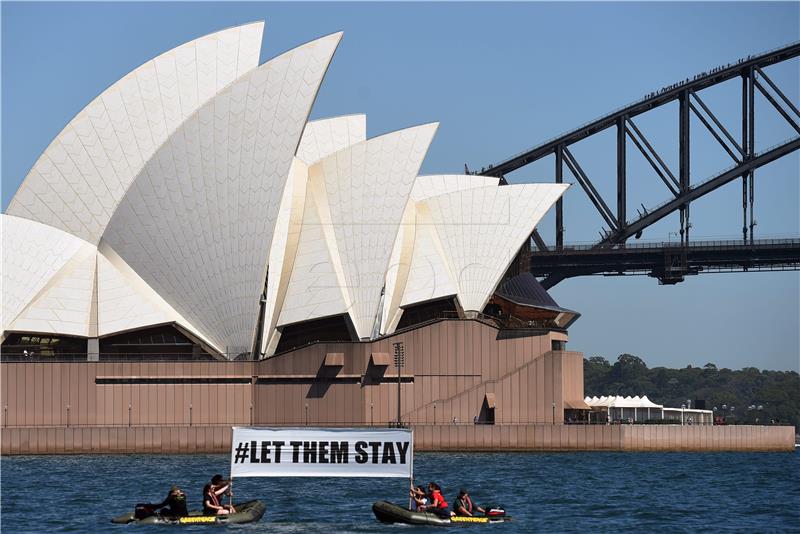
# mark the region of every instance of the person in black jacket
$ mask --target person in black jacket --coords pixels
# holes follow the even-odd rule
[[[485,510],[481,507],[473,504],[467,490],[462,488],[454,502],[453,508],[456,514],[456,515],[463,516],[472,517],[476,511],[485,514]]]
[[[165,508],[165,509],[161,511],[161,515],[166,517],[175,518],[188,516],[187,502],[185,493],[181,490],[179,486],[175,485],[171,487],[165,500],[161,503],[154,505],[153,506],[154,511]]]
[[[203,510],[205,515],[222,515],[236,513],[235,508],[231,505],[222,504],[220,497],[225,494],[232,495],[231,488],[231,481],[222,479],[224,478],[219,474],[212,476],[211,482],[204,487],[203,492]]]

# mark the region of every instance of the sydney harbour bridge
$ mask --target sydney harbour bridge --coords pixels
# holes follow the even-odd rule
[[[474,174],[499,177],[504,183],[508,174],[550,156],[555,156],[554,180],[562,184],[567,169],[602,218],[604,226],[598,230],[601,238],[591,245],[569,246],[564,244],[564,198],[555,205],[555,243],[548,244],[537,229],[532,236],[530,270],[548,289],[566,278],[587,275],[649,274],[664,284],[674,284],[684,280],[684,276],[708,272],[781,270],[800,270],[800,238],[796,224],[786,230],[793,237],[780,239],[755,239],[755,170],[800,149],[800,103],[792,101],[764,70],[769,66],[792,61],[797,73],[800,42],[739,60],[735,63],[718,67],[652,93],[640,100],[501,162],[482,169]],[[691,241],[690,209],[692,202],[735,180],[742,180],[742,238],[719,241]],[[616,133],[616,199],[603,198],[595,181],[586,172],[570,148],[580,141],[596,136],[610,129]],[[678,165],[671,168],[636,123],[640,116],[678,101],[677,131]],[[693,115],[731,159],[730,165],[704,181],[694,183],[690,178],[690,156],[694,133],[690,127]],[[628,141],[640,152],[664,187],[666,200],[651,207],[628,196]],[[740,125],[726,127],[704,99],[703,90],[736,79],[741,79]],[[758,111],[765,106],[755,106],[758,92],[793,130],[792,136],[774,146],[758,146],[755,137]],[[628,243],[629,238],[639,239],[646,228],[674,213],[680,214],[676,242],[649,243]],[[629,205],[640,205],[633,217],[626,209]],[[796,211],[786,222],[796,221]]]

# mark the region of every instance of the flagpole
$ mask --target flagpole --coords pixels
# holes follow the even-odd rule
[[[232,472],[230,473],[229,486],[228,494],[229,498],[229,512],[233,514],[232,495],[232,487],[233,481]]]
[[[231,462],[229,470],[229,488],[228,492],[229,496],[229,505],[231,509],[233,508],[232,503],[232,495],[233,473],[233,467],[234,459],[232,455]],[[231,447],[233,450],[233,435],[236,427],[231,427]]]
[[[413,473],[414,469],[414,458],[413,454],[414,441],[413,437],[414,435],[414,431],[412,427],[411,432],[411,444],[410,449],[411,447],[410,464],[410,488],[414,491],[414,477]],[[413,501],[414,497],[409,494],[409,510],[413,510]]]

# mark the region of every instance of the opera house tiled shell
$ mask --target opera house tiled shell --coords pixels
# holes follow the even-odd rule
[[[258,65],[264,23],[253,23],[217,32],[180,46],[140,66],[100,94],[61,131],[35,163],[2,217],[2,336],[23,332],[97,339],[159,325],[175,325],[216,356],[273,355],[286,328],[328,318],[342,318],[353,340],[370,339],[395,331],[406,307],[450,296],[465,311],[482,311],[516,254],[537,223],[568,186],[560,184],[499,185],[496,178],[454,175],[418,176],[418,172],[438,125],[426,124],[367,139],[364,114],[307,122],[315,97],[341,37],[341,32],[317,39]]]

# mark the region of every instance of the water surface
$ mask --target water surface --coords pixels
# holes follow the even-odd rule
[[[460,487],[467,487],[476,503],[503,505],[515,519],[513,523],[464,527],[496,533],[537,532],[800,532],[800,453],[575,453],[415,454],[415,471],[418,483],[436,480],[443,488],[446,499],[451,500]],[[0,472],[2,476],[2,531],[20,533],[63,532],[161,532],[167,529],[195,532],[221,529],[239,532],[376,532],[401,534],[434,531],[438,528],[378,524],[370,509],[375,500],[407,501],[405,479],[322,479],[318,478],[242,479],[235,482],[236,499],[262,499],[267,505],[267,513],[259,524],[223,527],[111,525],[110,518],[131,509],[136,502],[159,502],[172,484],[182,485],[195,509],[199,506],[203,484],[215,473],[228,473],[228,455],[173,456],[121,455],[3,457]]]

